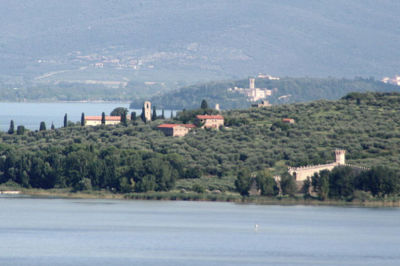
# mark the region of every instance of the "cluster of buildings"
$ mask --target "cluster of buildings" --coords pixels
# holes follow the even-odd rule
[[[84,54],[80,51],[76,51],[68,54],[71,60],[76,63],[83,63],[88,64],[94,68],[101,69],[105,67],[120,68],[128,68],[139,69],[144,63],[142,59],[134,55],[124,55],[114,56],[109,54],[105,55],[96,53],[88,54]]]
[[[85,116],[85,126],[97,126],[102,124],[102,116]],[[149,101],[145,101],[143,107],[143,114],[146,122],[147,121],[151,121],[152,113],[151,104]],[[121,123],[121,116],[105,116],[105,125],[116,125],[120,123]],[[129,115],[125,118],[130,121],[130,119]]]
[[[168,136],[185,136],[191,130],[198,127],[193,124],[174,124],[170,123],[168,124],[162,124],[157,127],[158,129]],[[224,117],[221,115],[197,115],[196,118],[199,122],[200,128],[208,128],[217,130],[224,125]],[[96,126],[101,125],[103,120],[102,116],[85,116],[85,126]],[[147,101],[144,102],[142,110],[143,114],[142,114],[145,121],[152,121],[152,115],[151,102]],[[121,123],[121,116],[104,116],[104,125],[116,125]],[[126,118],[129,120],[129,117]]]
[[[254,102],[264,99],[268,98],[267,97],[272,95],[272,90],[265,88],[256,88],[255,85],[255,79],[250,77],[249,82],[249,88],[242,88],[236,87],[232,88],[228,88],[228,91],[237,92],[244,94],[248,97],[249,101]]]
[[[385,76],[382,80],[383,83],[395,84],[394,85],[400,86],[400,76],[398,75],[397,74],[394,78],[386,77]]]
[[[157,127],[157,128],[162,131],[165,135],[170,136],[185,136],[192,129],[197,128],[197,126],[193,124],[162,124]],[[196,119],[198,119],[200,126],[201,124],[200,128],[207,128],[214,129],[218,130],[220,127],[224,125],[224,117],[221,115],[198,115],[197,114]]]
[[[224,126],[224,117],[221,115],[197,115],[196,118],[199,126],[192,124],[177,124],[167,123],[161,124],[156,128],[162,132],[167,136],[171,136],[182,137],[189,133],[193,129],[198,128],[206,128],[218,130],[221,126]],[[326,164],[304,166],[300,167],[288,167],[288,173],[293,176],[298,183],[299,184],[310,178],[315,174],[323,170],[331,171],[334,168],[338,166],[350,166],[355,168],[366,169],[366,168],[346,164],[345,157],[346,151],[338,149],[334,151],[336,158],[334,162]],[[85,125],[90,126],[102,125],[102,116],[85,116]],[[143,106],[143,115],[146,121],[151,121],[151,103],[147,100]],[[104,116],[106,126],[107,125],[115,125],[121,122],[121,116]],[[250,194],[256,195],[260,193],[259,189],[254,184],[250,190]],[[291,124],[295,124],[295,120],[290,118],[283,118],[282,122]],[[280,180],[280,176],[274,176],[274,178],[279,185]]]

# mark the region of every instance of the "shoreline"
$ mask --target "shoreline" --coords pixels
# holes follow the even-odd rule
[[[62,189],[56,190],[28,189],[22,189],[18,195],[19,196],[28,196],[36,198],[47,198],[76,199],[105,199],[128,200],[137,200],[178,201],[197,201],[220,202],[228,202],[240,204],[274,205],[289,206],[321,206],[344,207],[365,207],[372,208],[381,207],[400,208],[400,201],[388,200],[371,200],[361,201],[357,200],[353,201],[333,200],[322,201],[315,199],[309,199],[289,197],[271,197],[257,196],[243,197],[237,194],[229,193],[213,194],[215,193],[205,193],[187,192],[183,193],[178,191],[164,192],[131,193],[123,194],[117,194],[105,191],[93,191],[71,192],[70,190]]]
[[[89,100],[85,100],[69,101],[57,101],[59,100],[52,101],[48,100],[50,101],[4,101],[0,100],[0,103],[39,103],[37,104],[44,103],[90,103],[94,104],[99,103],[97,104],[106,103],[113,103],[118,104],[116,103],[125,104],[129,104],[132,102],[130,101],[115,101],[97,100],[92,100],[94,101]]]

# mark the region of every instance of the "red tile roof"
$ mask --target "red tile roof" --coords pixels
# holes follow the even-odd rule
[[[201,120],[206,119],[223,119],[225,118],[221,115],[199,115],[195,116],[199,119],[203,119]]]
[[[193,124],[162,124],[157,127],[159,128],[173,128],[177,126],[180,126],[188,128],[193,128],[197,127]]]
[[[101,121],[102,117],[103,116],[85,116],[85,120],[97,121]],[[120,121],[121,119],[121,117],[119,116],[105,116],[105,120],[108,121]]]
[[[285,122],[294,122],[294,119],[288,118],[283,118],[282,121]]]

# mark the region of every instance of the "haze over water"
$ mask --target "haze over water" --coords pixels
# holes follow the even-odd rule
[[[92,200],[60,199],[0,198],[0,265],[189,265],[389,265],[400,265],[399,247],[400,243],[400,208],[355,208],[333,207],[279,206],[246,205],[227,203],[201,202]],[[255,231],[255,224],[260,225]]]

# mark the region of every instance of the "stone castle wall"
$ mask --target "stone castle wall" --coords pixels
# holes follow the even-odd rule
[[[335,150],[335,162],[328,164],[324,164],[308,166],[298,167],[289,167],[288,172],[294,177],[296,181],[303,181],[307,179],[308,177],[312,177],[315,173],[318,173],[323,170],[327,170],[330,171],[337,166],[341,165],[346,166],[345,161],[345,150]]]
[[[334,162],[335,163],[328,164],[324,164],[311,166],[297,167],[293,167],[289,168],[288,172],[293,176],[294,176],[296,181],[303,181],[307,179],[308,177],[312,177],[315,173],[318,173],[323,170],[327,170],[330,171],[335,167],[339,165],[338,163]]]

